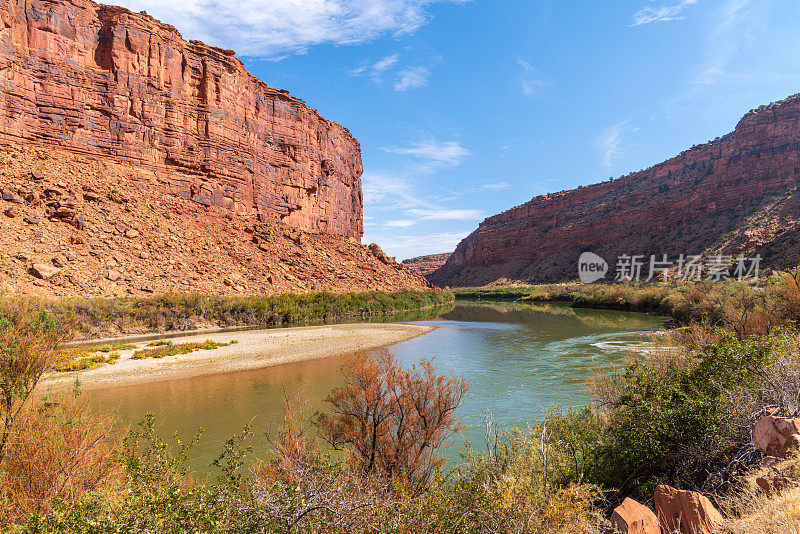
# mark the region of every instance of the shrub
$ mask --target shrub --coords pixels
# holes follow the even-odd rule
[[[373,357],[355,357],[345,367],[346,384],[333,392],[326,400],[331,405],[331,414],[324,413],[318,416],[315,423],[326,440],[336,449],[347,446],[352,459],[364,475],[375,475],[390,479],[405,479],[416,490],[425,485],[433,473],[445,461],[436,455],[438,447],[454,432],[462,427],[455,412],[467,391],[468,385],[465,379],[438,374],[430,361],[422,360],[419,369],[406,370],[389,352],[383,351],[380,355]]]
[[[9,437],[13,432],[17,418],[26,405],[35,387],[43,375],[52,369],[62,356],[56,347],[69,331],[69,323],[65,318],[57,319],[49,312],[35,309],[24,303],[5,302],[0,305],[0,462],[2,462]]]
[[[75,396],[60,395],[52,399],[46,399],[22,412],[9,439],[7,454],[0,466],[0,493],[4,502],[1,523],[6,525],[34,516],[48,513],[58,500],[79,500],[89,493],[113,488],[119,481],[120,472],[110,445],[112,422],[109,418],[98,416]]]
[[[171,356],[188,354],[196,350],[212,350],[230,345],[230,343],[221,343],[208,340],[204,342],[195,342],[183,343],[175,345],[171,343],[150,349],[143,349],[136,351],[131,358],[137,360],[139,359],[154,358],[158,359]]]
[[[631,493],[647,499],[659,480],[669,480],[673,485],[699,487],[714,468],[721,465],[726,455],[736,444],[732,432],[734,421],[726,407],[730,393],[743,384],[752,383],[757,371],[767,360],[780,336],[756,337],[740,340],[731,334],[718,331],[719,340],[710,342],[699,348],[685,347],[678,350],[678,356],[670,360],[637,360],[624,370],[608,372],[603,379],[595,381],[592,389],[606,402],[608,428],[594,452],[596,468],[590,472],[592,481],[617,489],[624,494]]]

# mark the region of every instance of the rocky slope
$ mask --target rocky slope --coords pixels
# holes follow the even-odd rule
[[[698,254],[708,250],[730,254],[763,252],[769,264],[780,267],[798,264],[800,237],[800,94],[779,102],[750,111],[740,121],[733,132],[708,143],[696,146],[654,167],[614,180],[572,190],[536,197],[527,203],[485,220],[479,228],[461,242],[444,266],[427,277],[438,285],[481,285],[497,281],[557,281],[577,278],[577,259],[583,251],[593,251],[608,260],[613,271],[617,256],[624,254],[662,255]]]
[[[425,276],[436,270],[440,267],[445,264],[451,253],[443,253],[441,254],[436,254],[416,257],[403,260],[401,263],[412,270]]]
[[[165,178],[162,188],[199,204],[215,206],[236,214],[278,220],[306,231],[360,238],[363,232],[360,145],[345,127],[326,120],[288,92],[271,88],[248,72],[233,51],[215,48],[196,41],[185,41],[174,27],[162,23],[145,14],[138,14],[119,7],[99,5],[89,0],[6,0],[0,4],[0,138],[12,142],[56,144],[78,153],[108,156],[153,170]]]
[[[87,0],[6,0],[0,8],[0,293],[52,296],[108,296],[157,292],[252,293],[323,290],[418,289],[430,287],[424,278],[389,259],[377,245],[363,247],[359,241],[363,233],[360,145],[345,127],[327,120],[285,91],[271,88],[248,72],[232,52],[183,39],[175,28],[119,7],[99,5]]]
[[[165,175],[143,167],[114,162],[111,158],[85,155],[54,148],[27,148],[0,146],[0,183],[3,189],[0,204],[0,294],[52,296],[118,296],[168,292],[232,293],[236,294],[326,290],[336,291],[421,289],[429,286],[424,278],[388,258],[377,245],[362,246],[355,238],[305,232],[270,219],[262,223],[216,206],[206,206],[172,194],[164,185]]]

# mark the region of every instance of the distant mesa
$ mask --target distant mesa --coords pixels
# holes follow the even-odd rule
[[[402,261],[403,265],[420,274],[426,276],[443,266],[452,253],[442,253],[436,254],[422,256],[406,259]]]
[[[526,203],[485,220],[461,242],[443,266],[425,276],[438,286],[481,286],[501,279],[530,282],[551,282],[577,279],[578,259],[583,251],[591,251],[610,262],[612,271],[616,258],[623,254],[667,255],[692,254],[715,251],[725,254],[752,256],[759,252],[764,258],[762,265],[780,268],[796,265],[800,245],[800,94],[751,111],[742,118],[733,132],[708,143],[698,145],[652,168],[612,180],[568,191],[539,196]]]

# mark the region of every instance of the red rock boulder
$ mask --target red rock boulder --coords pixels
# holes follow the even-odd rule
[[[622,534],[660,534],[660,530],[658,520],[655,514],[647,507],[630,498],[626,498],[621,505],[615,508],[610,519],[615,531]]]
[[[385,254],[382,250],[380,246],[375,243],[369,244],[369,249],[374,256],[380,261],[385,264],[391,264],[395,262]]]
[[[766,477],[759,477],[755,480],[757,484],[765,494],[768,497],[775,495],[790,487],[798,484],[797,480],[781,476],[768,476]]]
[[[753,444],[758,449],[768,456],[774,456],[780,458],[785,458],[790,451],[800,448],[800,418],[789,418],[773,416],[767,416],[758,421],[754,426],[752,433]]]
[[[681,491],[666,485],[658,485],[654,493],[654,497],[656,512],[659,521],[662,534],[710,534],[714,532],[718,524],[722,522],[722,515],[705,496],[693,491]]]

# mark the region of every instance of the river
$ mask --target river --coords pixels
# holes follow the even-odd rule
[[[470,390],[458,412],[466,428],[443,453],[454,461],[467,439],[476,448],[484,447],[484,418],[488,409],[500,429],[523,425],[538,418],[555,405],[566,407],[579,406],[591,400],[584,386],[597,365],[613,365],[621,363],[626,355],[646,347],[649,340],[643,333],[658,329],[664,318],[634,313],[600,310],[575,309],[559,304],[530,305],[526,304],[457,302],[451,311],[413,322],[438,326],[427,334],[386,348],[409,366],[423,358],[432,359],[438,370],[452,370],[470,381]],[[209,465],[222,449],[222,441],[239,432],[249,420],[256,434],[252,442],[256,454],[263,454],[269,444],[264,434],[282,422],[282,399],[287,397],[306,420],[324,406],[324,396],[344,381],[340,369],[344,358],[330,358],[256,370],[92,391],[85,394],[90,402],[101,410],[115,412],[124,425],[136,424],[148,412],[154,412],[162,435],[170,437],[175,430],[186,439],[203,426],[203,437],[191,452],[189,465],[199,473],[208,472]]]

